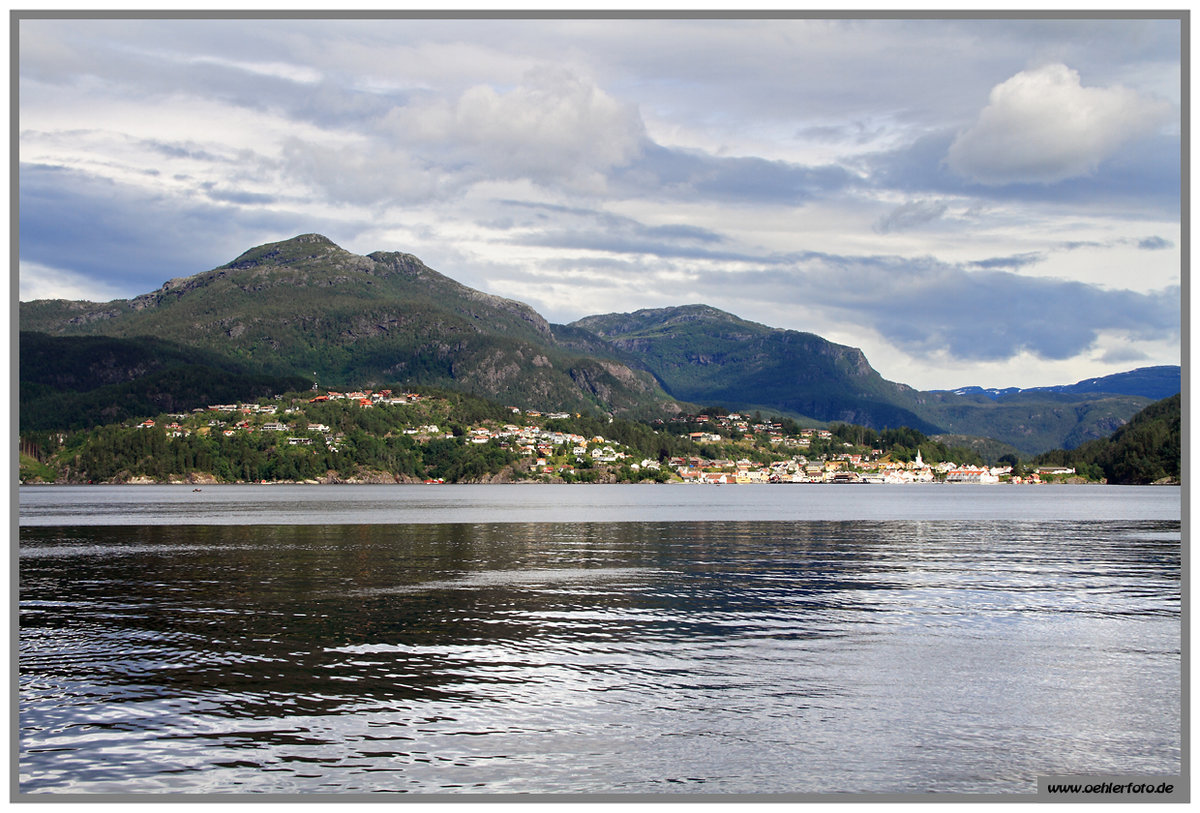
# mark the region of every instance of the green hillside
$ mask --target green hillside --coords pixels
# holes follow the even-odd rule
[[[1181,395],[1177,394],[1147,406],[1109,437],[1090,441],[1072,450],[1055,450],[1038,456],[1034,462],[1040,465],[1068,466],[1094,478],[1103,477],[1110,483],[1122,484],[1179,483],[1181,478],[1182,444],[1181,419]]]
[[[945,433],[989,437],[1008,443],[1028,456],[1055,448],[1073,448],[1089,440],[1108,436],[1151,402],[1149,398],[1131,395],[1113,395],[1094,393],[1073,395],[1050,392],[1025,392],[1005,396],[994,400],[985,396],[956,396],[943,393],[923,394],[925,414],[940,425]]]
[[[929,433],[940,428],[915,410],[915,390],[885,380],[870,366],[860,350],[835,344],[813,334],[770,328],[701,304],[683,307],[591,316],[570,325],[601,337],[652,372],[668,393],[682,401],[719,404],[736,409],[767,408],[822,421],[837,421],[874,427],[907,426]]]

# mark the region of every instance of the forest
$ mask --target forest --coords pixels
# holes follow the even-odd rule
[[[1036,457],[1035,464],[1073,467],[1085,477],[1117,484],[1141,485],[1162,482],[1180,482],[1182,449],[1181,410],[1181,395],[1177,394],[1147,406],[1110,437],[1090,441],[1070,450],[1052,450]]]

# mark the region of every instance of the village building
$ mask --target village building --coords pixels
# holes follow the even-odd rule
[[[978,468],[958,468],[947,473],[946,478],[946,483],[960,483],[993,484],[999,482],[999,477],[991,473],[988,469]]]

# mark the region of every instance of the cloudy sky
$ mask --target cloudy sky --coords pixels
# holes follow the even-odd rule
[[[1181,201],[1181,24],[1173,19],[214,19],[20,19],[19,24],[19,297],[106,300],[130,297],[227,262],[252,246],[318,231],[353,252],[404,251],[466,285],[527,302],[555,323],[600,313],[703,302],[772,326],[812,332],[861,349],[884,377],[922,388],[1054,385],[1150,365],[1180,363]]]

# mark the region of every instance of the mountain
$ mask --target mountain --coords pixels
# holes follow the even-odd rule
[[[586,317],[569,325],[604,339],[623,354],[622,358],[651,372],[666,392],[683,401],[720,405],[736,409],[767,408],[823,421],[837,421],[877,428],[906,425],[928,434],[941,429],[917,411],[916,390],[884,380],[869,364],[860,350],[832,343],[814,334],[767,327],[705,305],[689,306]]]
[[[939,392],[952,392],[959,395],[983,395],[994,400],[999,400],[1013,395],[1055,393],[1070,395],[1099,393],[1129,395],[1161,400],[1181,391],[1181,367],[1168,365],[1142,368],[1103,377],[1087,379],[1074,384],[1022,389],[1015,387],[999,389],[974,386]]]
[[[984,434],[1009,442],[1028,455],[1054,448],[1072,449],[1092,440],[1107,437],[1125,425],[1131,417],[1151,403],[1181,391],[1181,369],[1177,366],[1157,366],[1081,381],[1074,384],[1032,388],[987,389],[971,387],[950,391],[934,391],[926,394],[928,408],[949,432],[973,435]]]
[[[438,386],[524,408],[598,412],[645,418],[678,413],[695,404],[768,411],[813,422],[845,422],[877,429],[908,426],[929,435],[989,437],[1029,454],[1063,446],[1072,447],[1113,432],[1152,400],[1130,391],[1106,392],[1101,389],[1134,384],[1116,376],[1062,388],[1046,388],[995,395],[985,392],[924,392],[881,378],[859,349],[835,344],[813,334],[767,327],[702,304],[587,317],[568,325],[552,325],[526,304],[474,290],[432,270],[413,255],[388,251],[356,256],[316,233],[256,247],[214,270],[167,281],[158,290],[130,299],[101,303],[48,300],[20,303],[20,330],[60,339],[92,336],[132,342],[162,341],[208,370],[231,376],[297,377],[327,387]],[[23,358],[20,384],[35,396],[56,385],[27,377]],[[94,398],[87,402],[99,420],[107,408]],[[129,393],[113,391],[99,395],[134,403]]]
[[[1027,456],[1055,448],[1073,448],[1089,440],[1108,436],[1122,426],[1135,414],[1150,403],[1150,399],[1141,396],[1098,393],[1074,395],[1052,392],[1019,392],[996,400],[984,395],[961,396],[950,393],[921,393],[923,409],[943,428],[943,433],[990,437],[1010,444]]]
[[[815,335],[759,325],[705,305],[678,307],[584,317],[568,327],[611,343],[625,363],[650,371],[668,394],[685,401],[726,406],[743,410],[764,409],[830,422],[854,423],[877,429],[906,425],[928,434],[989,437],[1008,444],[1027,455],[1062,446],[1070,447],[1111,433],[1152,400],[1144,396],[1066,388],[1022,391],[999,397],[976,393],[924,392],[881,378],[858,349],[835,344]],[[597,351],[571,334],[575,347]]]
[[[126,339],[147,336],[191,347],[226,358],[250,372],[273,375],[303,375],[325,386],[355,387],[398,382],[450,387],[517,406],[660,414],[675,407],[650,376],[612,360],[574,353],[557,345],[548,322],[527,305],[474,290],[430,269],[411,254],[378,252],[367,256],[353,255],[320,235],[310,234],[252,249],[224,266],[189,277],[172,279],[150,294],[102,304],[56,300],[20,303],[21,329],[58,336],[101,335]]]
[[[1103,476],[1109,483],[1126,484],[1179,483],[1181,476],[1182,439],[1181,428],[1181,395],[1177,394],[1149,405],[1109,437],[1093,440],[1072,450],[1057,450],[1040,455],[1034,462],[1041,465],[1071,466],[1094,477]]]

